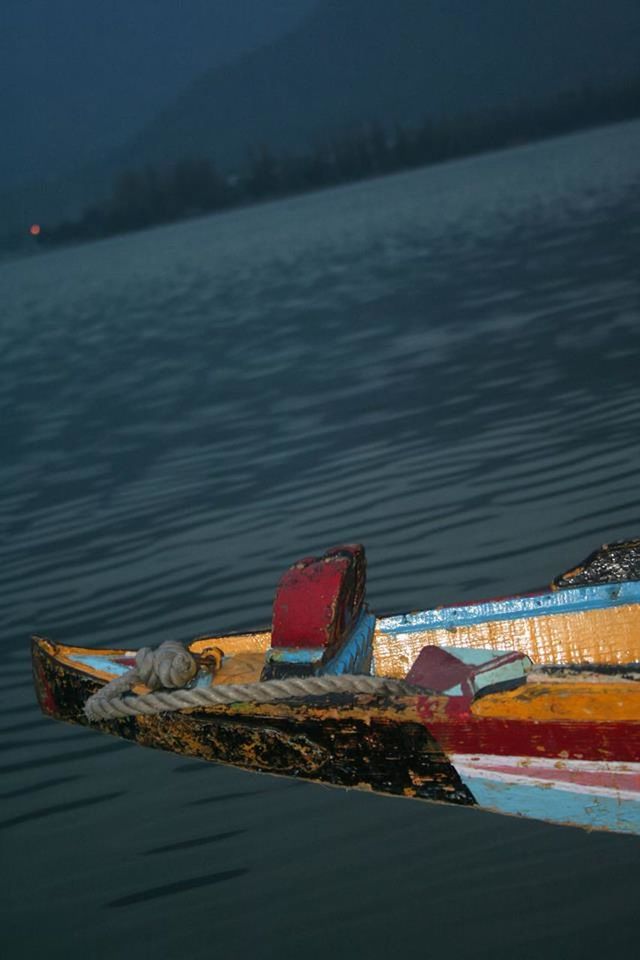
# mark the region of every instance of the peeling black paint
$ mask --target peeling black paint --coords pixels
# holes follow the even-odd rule
[[[63,721],[83,725],[143,745],[201,759],[234,765],[245,769],[390,794],[467,805],[476,802],[427,728],[415,718],[412,698],[389,698],[340,694],[261,705],[236,704],[197,711],[161,714],[151,717],[132,717],[89,724],[82,708],[87,699],[100,686],[85,674],[60,664],[34,643],[34,674],[38,696],[45,712]]]

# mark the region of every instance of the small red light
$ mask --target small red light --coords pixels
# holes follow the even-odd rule
[[[41,231],[41,227],[39,224],[35,223],[30,226],[29,231],[31,235],[35,237],[36,236],[40,235]]]

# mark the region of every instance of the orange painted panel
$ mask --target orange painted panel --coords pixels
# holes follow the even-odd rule
[[[490,621],[447,629],[422,630],[399,634],[376,632],[374,639],[374,661],[376,675],[401,678],[405,676],[421,650],[427,644],[445,646],[522,651],[538,664],[587,663],[624,663],[640,661],[640,605],[634,604],[610,608],[498,621]]]
[[[640,726],[640,685],[634,681],[590,682],[573,681],[561,682],[556,681],[551,683],[537,682],[525,684],[513,690],[498,692],[481,697],[471,704],[471,714],[480,717],[492,717],[515,720],[540,721],[613,722],[620,721],[637,722]]]
[[[270,646],[271,638],[271,632],[264,632],[260,633],[251,633],[240,635],[201,637],[191,642],[188,647],[192,654],[200,654],[208,648],[217,647],[227,656],[234,656],[238,654],[259,652],[266,653]]]

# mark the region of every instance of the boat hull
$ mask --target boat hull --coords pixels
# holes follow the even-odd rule
[[[42,711],[61,721],[88,726],[141,745],[207,761],[228,764],[252,771],[289,776],[327,784],[440,802],[474,805],[474,798],[417,713],[417,697],[378,697],[335,694],[269,704],[238,703],[148,716],[138,716],[90,723],[84,712],[85,702],[103,683],[56,660],[56,645],[42,638],[34,638],[32,652],[35,687]]]
[[[480,807],[487,811],[550,821],[555,823],[640,835],[640,718],[634,715],[638,684],[628,684],[623,718],[615,721],[546,716],[544,700],[555,696],[557,706],[562,702],[561,684],[540,685],[533,702],[543,719],[525,721],[518,712],[529,697],[528,688],[502,694],[492,716],[477,715],[458,698],[425,694],[394,696],[333,694],[268,704],[242,703],[90,722],[83,709],[86,702],[107,680],[98,670],[72,668],[69,653],[77,648],[61,647],[43,638],[34,638],[32,652],[35,687],[42,710],[58,720],[87,726],[141,745],[256,772],[299,778],[313,782],[435,802]],[[97,652],[78,649],[77,659],[99,660]],[[490,696],[478,701],[486,713]],[[127,651],[110,651],[126,661]],[[591,701],[585,700],[587,716]]]
[[[107,651],[68,647],[35,637],[32,651],[35,685],[42,710],[59,720],[87,725],[145,746],[251,770],[430,801],[450,803],[589,828],[640,834],[640,539],[605,545],[546,589],[533,593],[376,619],[365,604],[366,559],[363,546],[351,543],[296,562],[283,575],[276,590],[271,631],[198,638],[188,646],[167,642],[154,651]],[[351,691],[311,696],[317,689]],[[185,709],[184,703],[209,704]],[[376,695],[352,692],[376,689]]]

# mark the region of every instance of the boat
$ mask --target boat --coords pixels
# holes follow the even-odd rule
[[[640,835],[640,540],[627,540],[603,546],[545,588],[521,595],[375,618],[365,599],[366,559],[361,545],[344,545],[296,562],[285,572],[276,589],[271,629],[230,635],[208,634],[186,644],[168,643],[157,649],[95,649],[65,645],[40,636],[32,637],[34,685],[42,709],[48,716],[188,757],[347,788],[449,804],[598,830]]]

